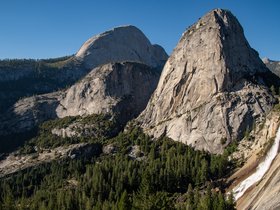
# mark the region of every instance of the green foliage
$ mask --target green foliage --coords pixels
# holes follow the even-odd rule
[[[20,153],[23,154],[29,154],[35,152],[34,149],[35,145],[39,149],[48,149],[55,148],[59,146],[68,145],[76,143],[86,142],[91,143],[97,142],[101,142],[116,135],[120,128],[118,126],[117,122],[111,116],[107,115],[100,115],[95,114],[84,117],[76,116],[78,117],[72,117],[72,116],[59,119],[52,120],[44,122],[39,128],[38,135],[29,141],[21,148]],[[80,125],[75,128],[75,132],[85,134],[80,136],[79,135],[71,137],[63,137],[53,134],[52,133],[52,129],[56,128],[59,129],[66,128],[73,124]],[[84,126],[89,124],[90,126]],[[86,127],[88,129],[83,130]],[[89,133],[88,135],[83,133]]]
[[[279,103],[275,105],[274,108],[275,111],[280,112],[280,103]]]
[[[276,91],[274,86],[273,84],[270,88],[271,93],[275,96],[276,95]]]
[[[244,133],[244,137],[245,139],[249,140],[250,136],[250,129],[248,125]]]
[[[259,75],[263,80],[267,87],[273,87],[272,90],[274,89],[275,93],[277,94],[279,95],[279,91],[278,93],[277,92],[280,88],[280,80],[278,76],[272,72],[270,71],[266,71],[264,72],[260,72],[256,74],[254,78],[258,78]],[[251,77],[250,77],[251,79],[253,78]]]
[[[211,183],[220,188],[218,182],[214,182],[227,174],[231,164],[225,155],[214,155],[201,151],[197,151],[181,143],[172,141],[165,136],[154,142],[137,127],[128,132],[121,133],[117,136],[106,141],[99,141],[104,145],[113,144],[117,147],[116,152],[108,155],[102,154],[96,157],[78,159],[74,160],[68,159],[52,162],[34,167],[0,179],[0,206],[18,209],[49,209],[53,210],[60,209],[79,209],[83,210],[92,209],[223,209],[234,209],[233,204],[229,203],[221,192],[217,193],[213,190],[213,186],[205,183]],[[127,155],[132,145],[138,145],[143,155],[140,160]],[[73,120],[66,119],[60,123],[54,122],[56,126],[64,126]],[[53,123],[42,126],[47,129],[53,126]]]
[[[229,156],[230,155],[236,151],[237,151],[238,147],[238,143],[236,140],[232,142],[225,148],[224,154],[225,156]]]

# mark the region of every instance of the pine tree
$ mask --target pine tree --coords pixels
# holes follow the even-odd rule
[[[187,210],[191,210],[194,209],[194,203],[193,205],[194,201],[194,198],[193,189],[191,184],[188,185],[187,195],[187,199],[186,208]]]
[[[197,188],[195,188],[194,191],[194,203],[193,201],[194,205],[194,209],[196,209],[198,206],[200,198],[200,196],[199,192]]]
[[[48,209],[45,204],[44,202],[40,205],[39,210],[48,210]]]
[[[122,194],[118,203],[118,209],[121,210],[126,210],[130,209],[130,207],[128,195],[126,189]]]
[[[219,192],[218,197],[218,205],[217,210],[222,210],[226,209],[225,201],[223,196],[221,192]]]
[[[6,186],[3,202],[3,209],[15,210],[16,208],[15,209],[16,204],[15,206],[15,201],[14,197],[12,193],[12,191],[9,185],[6,185]]]

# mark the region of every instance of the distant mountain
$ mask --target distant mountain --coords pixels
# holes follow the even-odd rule
[[[164,50],[161,46],[157,45],[152,45],[143,32],[134,26],[129,25],[125,26],[118,27],[100,34],[94,36],[85,42],[75,56],[75,58],[83,63],[86,67],[91,69],[97,66],[111,62],[120,62],[124,61],[137,62],[143,63],[147,65],[153,67],[163,66],[168,57]]]
[[[275,74],[279,77],[280,77],[280,61],[274,61],[267,58],[264,58],[263,61],[268,68]]]
[[[134,26],[122,26],[95,36],[88,40],[81,48],[76,55],[59,59],[41,60],[6,60],[0,62],[0,95],[2,111],[0,115],[0,139],[6,143],[10,141],[20,142],[33,136],[36,129],[39,124],[47,120],[69,116],[77,116],[94,114],[109,114],[117,116],[119,122],[122,126],[129,120],[137,116],[145,107],[157,84],[160,75],[161,69],[168,57],[163,48],[157,45],[152,45],[142,32]],[[27,97],[19,100],[18,99],[22,97]],[[13,143],[7,143],[13,145]]]
[[[30,60],[26,59],[0,60],[0,114],[3,112],[20,98],[56,91],[71,85],[84,76],[94,68],[100,65],[112,62],[118,62],[129,61],[142,63],[155,68],[163,66],[168,57],[163,48],[158,45],[152,45],[145,35],[137,28],[133,26],[121,26],[93,37],[83,44],[83,45],[76,55],[54,59]]]

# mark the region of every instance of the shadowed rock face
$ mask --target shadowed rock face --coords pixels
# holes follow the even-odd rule
[[[121,26],[105,32],[101,34],[95,36],[86,41],[82,46],[75,56],[78,60],[82,61],[87,68],[94,68],[100,65],[105,64],[111,62],[121,62],[125,61],[138,62],[143,63],[149,66],[155,67],[162,66],[168,58],[168,57],[163,48],[158,45],[152,45],[145,35],[137,28],[133,26]]]
[[[1,120],[0,129],[0,136],[13,134],[20,133],[31,130],[37,125],[45,121],[46,120],[58,118],[55,110],[58,105],[63,93],[62,91],[52,93],[25,98],[20,100],[3,115],[0,116],[0,122]]]
[[[60,101],[60,103],[56,110],[58,117],[61,118],[68,116],[86,115],[95,114],[108,113],[116,116],[121,123],[125,123],[131,119],[138,116],[145,107],[151,95],[155,89],[158,81],[160,72],[143,64],[126,62],[124,63],[111,63],[98,67],[91,72],[82,80],[67,90],[65,95]]]
[[[186,143],[193,146],[198,149],[218,153],[222,152],[224,146],[234,139],[238,139],[242,137],[247,127],[250,128],[255,120],[259,119],[270,110],[274,102],[274,98],[269,92],[265,84],[266,78],[264,77],[269,70],[265,66],[259,58],[258,53],[250,47],[244,36],[242,27],[236,18],[228,11],[217,9],[207,14],[183,33],[182,37],[166,64],[163,71],[158,85],[146,108],[141,114],[138,119],[145,132],[158,137],[164,133],[172,139]],[[227,142],[222,145],[225,140]]]
[[[20,100],[4,115],[0,117],[0,135],[6,135],[28,131],[32,129],[39,124],[49,119],[62,118],[68,116],[78,116],[94,114],[109,114],[114,115],[121,124],[125,124],[129,120],[138,116],[145,107],[151,95],[155,89],[160,75],[160,71],[140,63],[123,62],[125,63],[111,63],[100,66],[94,69],[84,78],[66,90],[32,97]]]

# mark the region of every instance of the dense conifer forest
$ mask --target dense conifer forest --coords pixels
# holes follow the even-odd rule
[[[37,153],[31,147],[45,148],[51,148],[73,143],[84,142],[95,145],[98,152],[90,156],[68,157],[64,159],[38,165],[1,178],[0,183],[0,210],[14,209],[67,210],[81,209],[79,210],[100,209],[212,209],[218,210],[234,209],[234,204],[232,196],[225,196],[222,177],[225,177],[233,166],[233,162],[227,161],[231,148],[227,149],[223,155],[214,155],[201,151],[196,151],[187,145],[173,141],[164,136],[157,140],[152,139],[136,127],[127,130],[116,135],[108,133],[117,124],[105,116],[95,116],[85,118],[84,122],[96,123],[100,135],[95,138],[74,137],[68,138],[57,137],[50,132],[51,128],[67,126],[78,118],[70,118],[48,121],[41,126],[38,136],[25,144],[20,154]],[[105,147],[111,147],[109,151],[105,152]]]

